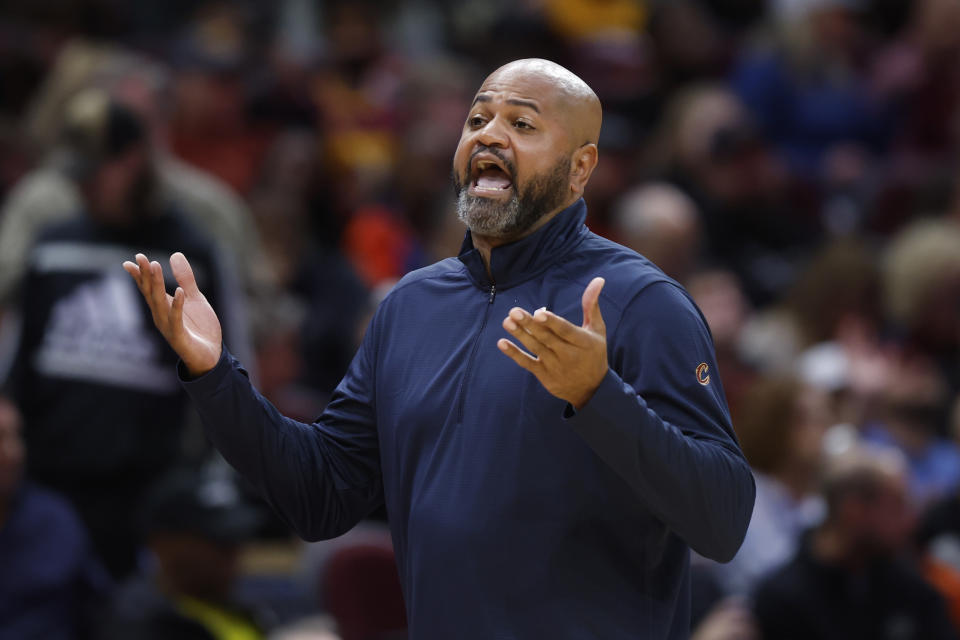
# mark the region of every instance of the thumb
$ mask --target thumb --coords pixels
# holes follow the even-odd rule
[[[185,294],[192,297],[200,294],[192,268],[183,253],[177,252],[171,255],[170,260],[171,269],[177,282],[183,289]]]
[[[605,334],[605,324],[599,306],[599,299],[600,293],[605,283],[604,277],[595,277],[588,285],[585,290],[582,297],[583,319],[583,328],[590,329],[596,333]]]

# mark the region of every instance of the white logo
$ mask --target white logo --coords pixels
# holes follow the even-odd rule
[[[39,373],[52,377],[66,378],[164,394],[174,392],[177,388],[176,372],[168,364],[159,362],[158,346],[152,327],[145,327],[137,291],[127,275],[110,271],[94,281],[80,285],[68,296],[56,302],[47,325],[42,343],[34,359],[34,364]]]

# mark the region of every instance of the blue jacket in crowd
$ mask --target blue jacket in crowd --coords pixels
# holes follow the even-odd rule
[[[243,475],[252,481],[291,527],[309,541],[341,535],[379,505],[386,504],[413,640],[582,639],[682,639],[689,635],[689,548],[723,562],[733,557],[743,539],[754,501],[754,480],[736,441],[717,372],[712,341],[704,319],[685,291],[646,259],[589,231],[584,224],[586,208],[581,199],[527,238],[492,250],[491,279],[468,234],[460,255],[406,275],[381,304],[348,371],[323,414],[311,425],[285,418],[253,389],[242,367],[226,350],[214,370],[185,384],[215,445]],[[531,311],[544,306],[578,325],[582,322],[581,295],[595,275],[607,279],[599,303],[606,324],[610,369],[591,400],[579,412],[546,391],[538,381],[497,349],[496,340],[508,336],[500,323],[514,305]]]

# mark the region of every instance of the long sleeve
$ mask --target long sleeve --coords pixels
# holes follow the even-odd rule
[[[307,541],[330,538],[344,533],[383,502],[383,495],[374,405],[373,322],[362,345],[322,415],[312,424],[301,423],[284,416],[254,389],[240,363],[225,350],[215,368],[203,376],[183,384],[194,401],[208,436],[227,461],[255,486],[286,523]]]
[[[576,432],[631,486],[649,510],[701,555],[720,561],[730,561],[742,542],[752,511],[755,495],[754,479],[735,439],[716,366],[712,340],[701,314],[680,288],[664,281],[648,286],[626,306],[611,341],[610,370],[589,402],[576,413],[569,406],[565,415]]]

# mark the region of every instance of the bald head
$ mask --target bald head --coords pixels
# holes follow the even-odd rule
[[[559,64],[541,58],[530,58],[512,61],[500,67],[488,76],[478,92],[478,98],[484,91],[506,84],[526,86],[530,92],[540,98],[547,106],[556,108],[558,116],[562,118],[566,130],[570,133],[571,143],[575,146],[590,143],[597,145],[602,121],[602,107],[599,99],[593,90],[578,76]]]
[[[501,244],[531,233],[581,197],[598,159],[597,143],[601,124],[601,107],[597,96],[579,77],[557,64],[543,59],[524,59],[502,66],[487,77],[474,98],[454,157],[453,168],[454,184],[458,199],[458,214],[471,230],[475,241],[482,237]]]

